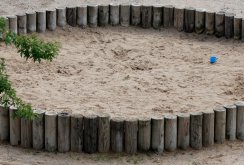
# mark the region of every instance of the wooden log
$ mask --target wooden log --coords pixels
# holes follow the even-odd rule
[[[9,139],[9,108],[6,107],[5,109],[4,105],[0,105],[0,140],[3,141],[8,141]]]
[[[141,8],[141,26],[144,28],[150,28],[152,24],[152,6],[148,5],[142,5]]]
[[[77,8],[77,25],[81,27],[82,28],[88,27],[87,26],[88,22],[87,17],[87,5],[82,5],[78,7]]]
[[[137,4],[132,4],[131,7],[131,25],[136,26],[140,25],[141,23],[141,5]]]
[[[236,121],[237,119],[236,131],[236,135],[237,139],[242,140],[240,141],[244,141],[244,102],[238,102],[237,104],[236,102],[237,110],[237,117]]]
[[[34,110],[34,112],[36,116],[37,117],[33,119],[32,126],[33,133],[32,136],[33,145],[33,149],[40,150],[44,148],[44,125],[45,127],[44,121],[44,117],[45,111],[41,110]]]
[[[83,143],[84,151],[85,153],[89,153],[89,154],[97,152],[97,147],[98,149],[97,143],[98,145],[97,139],[98,135],[97,134],[97,126],[98,122],[97,117],[96,115],[86,115],[88,116],[84,116],[83,122],[84,122],[84,139]]]
[[[225,139],[226,123],[226,111],[224,107],[217,107],[214,109],[215,115],[215,133],[214,138],[215,136],[215,142],[218,143],[224,143]]]
[[[83,148],[83,116],[81,115],[72,115],[71,118],[71,128],[70,132],[71,136],[70,134],[71,138],[70,136],[71,142],[71,151],[74,152],[82,152]]]
[[[195,8],[189,7],[184,9],[186,10],[185,11],[184,18],[185,16],[184,21],[184,31],[188,33],[190,33],[194,32],[195,26]]]
[[[53,31],[56,29],[57,23],[56,18],[57,18],[56,14],[56,10],[55,9],[51,9],[46,11],[47,28],[48,30]]]
[[[100,114],[98,117],[98,152],[105,153],[105,152],[109,152],[110,146],[110,116],[107,114]]]
[[[98,6],[98,25],[101,26],[107,26],[109,22],[109,5],[103,4],[102,4]]]
[[[244,19],[242,19],[242,42],[244,42]]]
[[[190,141],[190,115],[186,114],[180,114],[179,116],[178,114],[177,130],[178,128],[177,135],[178,148],[185,150],[189,147]]]
[[[37,32],[42,33],[46,31],[46,11],[38,11],[36,12],[37,18]]]
[[[152,15],[153,22],[152,24],[153,28],[158,29],[161,27],[162,23],[163,6],[161,5],[154,5],[153,8],[153,15],[152,13],[153,17]]]
[[[9,30],[9,20],[7,16],[3,16],[3,17],[5,21],[5,27],[8,32]]]
[[[15,112],[16,113],[17,110],[18,109],[12,106],[9,109],[9,115],[10,127],[9,132],[10,130],[10,144],[14,146],[19,145],[20,143],[20,133],[21,127],[20,127],[21,125],[20,118],[16,117],[14,117]]]
[[[226,112],[226,138],[230,140],[235,140],[236,138],[236,106],[234,105],[227,105],[225,106]]]
[[[45,115],[45,150],[51,152],[53,152],[57,150],[57,113],[55,112],[46,112]]]
[[[64,27],[66,24],[66,8],[56,8],[57,21],[56,19],[57,23],[57,26],[62,27]]]
[[[23,35],[27,33],[27,18],[26,14],[19,14],[17,15],[17,19],[18,33],[19,35]]]
[[[28,119],[24,118],[21,118],[21,147],[26,148],[31,148],[32,146],[32,121]]]
[[[129,154],[136,154],[137,150],[137,142],[138,126],[138,120],[136,119],[127,119],[125,122],[124,128],[125,130],[125,152]]]
[[[233,37],[234,35],[234,14],[232,13],[226,13],[225,16],[225,37],[228,39]]]
[[[76,22],[77,20],[77,14],[76,7],[67,7],[66,10],[66,18],[67,24],[73,27],[74,27],[78,24]]]
[[[16,33],[16,35],[18,31],[17,30],[17,16],[10,16],[8,17],[9,21],[9,31],[12,32]]]
[[[58,144],[58,152],[61,152],[62,153],[70,151],[70,122],[71,124],[70,119],[71,121],[70,116],[68,113],[65,113],[63,112],[58,114],[58,142],[57,140]]]
[[[130,4],[126,3],[122,4],[120,6],[120,25],[126,27],[128,27],[130,24],[130,15],[131,13]]]
[[[215,16],[215,36],[219,38],[220,37],[221,37],[225,35],[225,13],[224,11],[220,11],[216,13]]]
[[[202,133],[203,139],[203,146],[206,147],[210,146],[214,144],[214,117],[215,119],[214,115],[214,111],[205,111],[207,112],[203,112],[203,129]]]
[[[111,134],[110,132],[111,140],[111,144],[110,142],[111,148],[111,150],[116,153],[118,153],[123,152],[124,148],[124,120],[120,118],[113,118],[112,120],[111,118],[110,124],[110,128]]]
[[[163,27],[166,28],[170,27],[174,25],[174,6],[170,5],[167,5],[163,7]]]
[[[241,32],[242,34],[242,18],[240,17],[236,17],[238,16],[234,17],[234,39],[239,40],[241,39],[241,34],[242,36]]]
[[[175,151],[177,147],[177,117],[173,115],[167,115],[169,116],[165,116],[164,121],[165,119],[165,127],[164,134],[165,134],[164,141],[165,139],[164,145],[165,145],[164,147],[166,151]]]
[[[27,32],[30,33],[36,32],[36,12],[28,12],[26,13],[27,17]]]
[[[211,12],[210,11],[206,12],[206,20],[205,24],[206,34],[209,35],[213,35],[215,31],[215,12]]]
[[[139,119],[138,126],[138,150],[143,151],[141,152],[148,151],[150,149],[151,145],[151,118],[146,118],[142,119]]]
[[[94,5],[96,4],[92,5],[88,5],[88,25],[93,28],[96,27],[97,27],[98,23],[98,5]]]
[[[197,149],[198,150],[202,148],[202,123],[203,123],[202,121],[203,117],[202,113],[192,113],[190,116],[190,144],[193,149]]]
[[[161,117],[153,117],[151,121],[151,146],[152,150],[156,151],[157,153],[162,154],[164,150],[164,118],[163,116]]]
[[[183,31],[184,29],[184,8],[174,8],[174,27],[179,31]]]
[[[204,32],[205,30],[205,16],[206,10],[204,9],[196,9],[195,16],[195,32],[198,34],[200,34]]]
[[[109,5],[110,9],[109,17],[110,21],[110,24],[113,26],[119,25],[120,21],[120,6],[117,4],[112,3]]]

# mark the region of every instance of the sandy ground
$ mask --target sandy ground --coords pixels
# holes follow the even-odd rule
[[[88,113],[107,112],[114,116],[125,116],[130,117],[137,116],[160,115],[170,113],[186,113],[194,111],[202,111],[210,109],[217,105],[229,104],[244,99],[244,69],[243,44],[236,41],[222,39],[201,35],[179,33],[173,30],[151,30],[116,27],[110,28],[90,29],[83,30],[67,28],[51,33],[46,33],[40,36],[47,40],[55,40],[62,43],[61,54],[52,63],[44,62],[40,64],[34,64],[21,59],[14,48],[6,47],[1,43],[0,48],[0,56],[6,58],[8,72],[11,80],[16,88],[19,95],[26,101],[31,103],[36,107],[48,110],[65,111],[76,113]],[[207,164],[240,165],[244,164],[244,146],[243,142],[228,142],[224,145],[218,145],[198,151],[191,150],[166,153],[162,156],[152,153],[133,156],[112,154],[96,154],[92,155],[71,153],[58,154],[15,148],[5,144],[0,144],[0,164],[57,164],[61,165],[65,164],[167,164],[192,165]],[[50,8],[59,6],[74,5],[88,1],[68,0],[0,0],[0,15],[5,15],[43,8]],[[204,8],[215,11],[222,10],[234,12],[238,15],[243,15],[244,0],[219,0],[215,1],[209,0],[151,0],[151,2],[181,6],[190,6]],[[219,59],[218,63],[211,66],[208,62],[210,55],[217,55]],[[102,2],[129,2],[123,0],[115,1],[102,0]],[[148,3],[150,1],[128,1]],[[94,0],[89,2],[101,2]]]

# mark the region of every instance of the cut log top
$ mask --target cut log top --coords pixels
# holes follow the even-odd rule
[[[46,112],[45,115],[50,116],[55,116],[59,113],[53,111],[51,112]]]
[[[225,16],[228,17],[234,17],[236,15],[233,13],[225,13]]]
[[[98,7],[98,5],[96,4],[89,4],[86,6],[91,7]]]
[[[154,7],[152,8],[162,8],[163,6],[164,5],[157,4],[152,6]]]
[[[77,7],[79,7],[84,8],[88,6],[87,4],[82,4]]]
[[[173,119],[173,120],[177,118],[177,116],[173,115],[166,115],[165,118],[166,120],[170,119],[169,120]]]
[[[110,118],[110,115],[106,113],[101,113],[97,115],[99,116],[97,117],[102,118]]]
[[[204,114],[201,112],[193,112],[189,114],[192,116],[198,116]]]
[[[47,9],[46,12],[55,12],[57,10],[55,9]]]
[[[62,10],[66,9],[66,7],[57,7],[56,10]]]
[[[37,10],[36,13],[45,13],[45,10]]]
[[[131,5],[128,3],[123,3],[121,4],[120,5],[120,6],[125,7],[129,7]]]
[[[25,13],[28,15],[36,14],[37,13],[33,11],[29,11]]]
[[[240,107],[244,107],[244,101],[240,101],[234,104],[237,106]]]
[[[215,107],[214,110],[216,112],[221,112],[226,111],[224,107],[220,106],[219,107]]]
[[[142,4],[134,3],[132,4],[131,5],[131,6],[136,7],[140,7],[141,5]]]
[[[160,121],[165,118],[164,117],[164,116],[155,116],[151,118],[152,120],[156,121]]]
[[[11,15],[6,17],[12,19],[17,18],[17,16],[15,15]]]
[[[24,13],[20,13],[15,15],[18,17],[22,17],[27,15]]]
[[[81,114],[71,114],[70,116],[75,119],[83,118],[84,116]]]
[[[191,11],[195,11],[196,9],[192,7],[186,7],[185,10]]]
[[[140,6],[147,8],[149,8],[153,6],[148,4],[144,4]]]
[[[189,117],[190,117],[190,115],[185,113],[180,113],[182,114],[179,114],[176,116],[184,118]]]
[[[36,108],[33,112],[39,115],[44,114],[46,112],[43,110],[37,109]]]
[[[69,113],[63,112],[59,113],[58,112],[58,117],[60,117],[63,118],[61,117],[65,118],[70,116]]]
[[[229,109],[235,109],[236,107],[236,105],[225,105],[224,108]]]
[[[109,6],[119,6],[119,4],[117,3],[110,3]]]
[[[208,111],[204,111],[203,114],[213,114],[215,112],[212,110],[206,110]]]
[[[208,13],[210,12],[203,8],[196,8],[196,11],[200,13],[208,12]]]

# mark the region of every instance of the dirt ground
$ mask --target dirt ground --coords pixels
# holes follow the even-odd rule
[[[15,49],[10,47],[6,48],[2,43],[0,47],[0,56],[6,58],[7,67],[10,78],[17,90],[19,96],[28,102],[32,103],[34,107],[41,108],[47,110],[64,111],[75,113],[97,113],[106,112],[114,116],[135,117],[161,115],[171,113],[189,113],[195,111],[203,111],[211,109],[215,106],[233,103],[244,98],[244,54],[243,44],[238,41],[219,39],[210,36],[180,33],[174,30],[164,29],[160,30],[116,27],[93,29],[81,29],[68,27],[54,32],[50,32],[40,35],[44,40],[55,40],[62,44],[60,55],[52,63],[46,62],[35,64],[20,58]],[[244,164],[244,144],[237,141],[228,142],[224,145],[218,145],[198,151],[179,151],[172,153],[165,153],[162,157],[153,153],[147,154],[139,154],[135,156],[108,154],[96,154],[92,155],[71,153],[63,154],[56,154],[16,148],[4,144],[0,144],[0,164],[125,164],[189,164],[193,165],[204,164]],[[79,4],[88,1],[68,0],[1,0],[0,7],[0,15],[7,15],[36,9]],[[152,0],[150,3],[172,4],[178,6],[190,6],[204,8],[211,10],[222,10],[234,12],[238,15],[243,15],[244,1],[240,0],[231,1],[223,0],[212,1],[208,0]],[[217,63],[213,65],[208,64],[210,55],[216,55],[219,59]],[[140,2],[149,3],[148,1],[110,1],[104,0],[103,3],[112,2]],[[98,2],[94,0],[88,3]]]

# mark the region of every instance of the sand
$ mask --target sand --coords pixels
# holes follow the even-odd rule
[[[164,29],[160,30],[116,27],[93,29],[83,29],[66,27],[66,28],[40,35],[44,40],[55,40],[62,44],[60,55],[52,62],[44,62],[35,65],[31,60],[27,62],[19,56],[14,48],[0,45],[0,56],[6,58],[7,70],[11,80],[19,96],[34,106],[49,111],[64,111],[72,113],[108,113],[112,116],[137,117],[184,113],[209,110],[218,105],[230,104],[240,100],[244,100],[244,55],[243,44],[238,41],[214,38],[210,36],[180,33],[174,30]],[[243,143],[237,141],[228,142],[224,145],[218,145],[198,151],[191,150],[166,153],[162,156],[152,153],[133,156],[112,154],[96,154],[92,155],[71,153],[63,154],[57,154],[20,149],[3,144],[0,145],[0,164],[125,164],[190,164],[194,165],[203,164],[244,164],[244,148]],[[18,13],[28,10],[78,4],[86,1],[42,0],[24,0],[1,0],[0,7],[0,15],[8,15],[14,13]],[[222,10],[234,12],[238,15],[243,15],[242,10],[244,5],[242,0],[229,1],[225,0],[212,1],[208,0],[175,0],[155,1],[150,2],[159,2],[163,4],[171,4],[179,6],[189,6],[205,8],[209,10]],[[219,59],[215,65],[208,64],[210,55],[216,55]],[[126,2],[124,1],[111,1],[115,2]],[[102,2],[112,2],[106,0]]]

